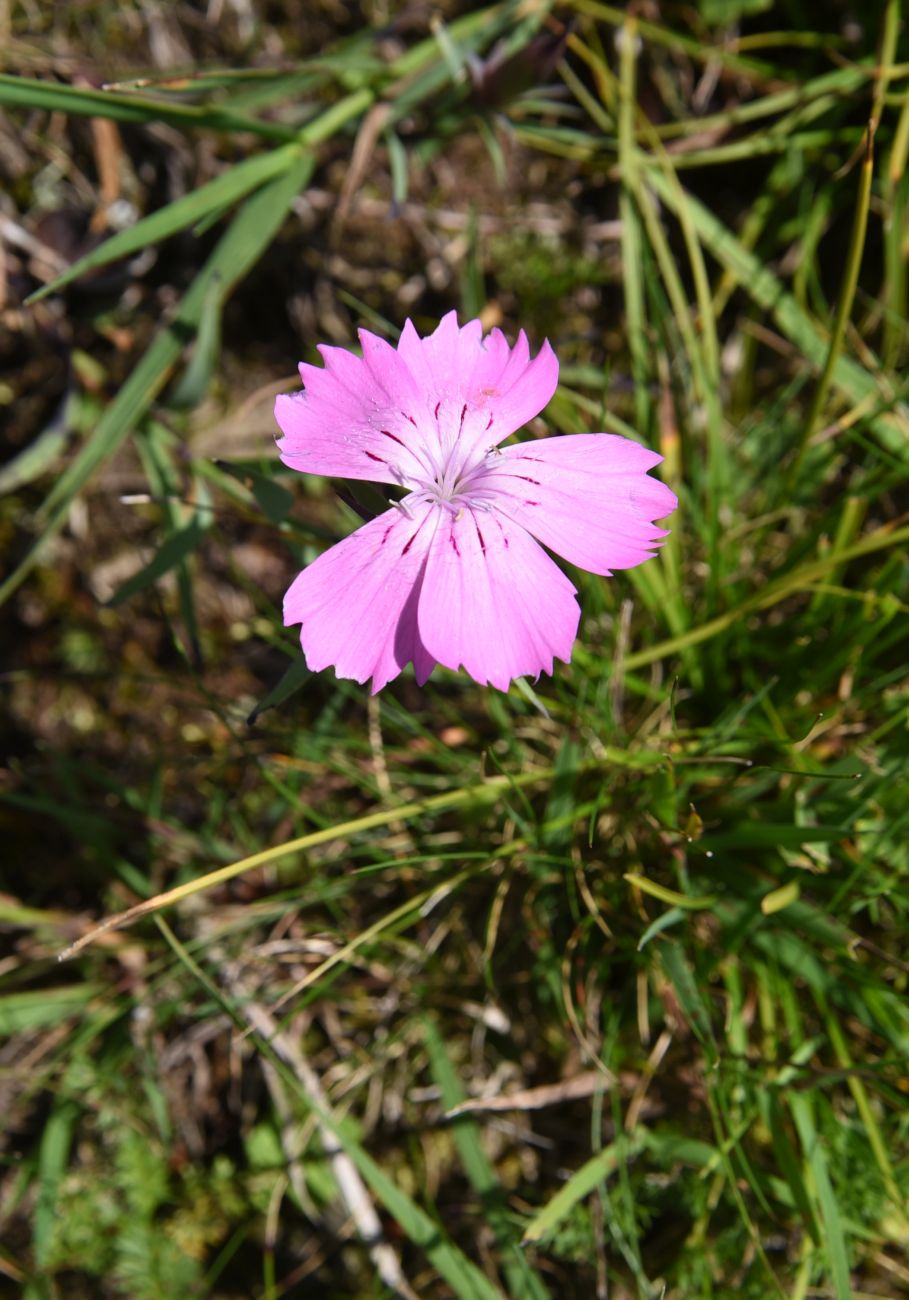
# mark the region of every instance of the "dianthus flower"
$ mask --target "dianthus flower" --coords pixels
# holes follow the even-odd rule
[[[421,338],[408,320],[396,348],[366,330],[360,332],[362,359],[339,347],[319,347],[325,366],[299,365],[305,392],[277,397],[276,418],[284,436],[277,443],[284,464],[304,473],[390,484],[404,492],[388,509],[318,557],[293,582],[284,601],[285,625],[301,623],[301,644],[312,671],[334,666],[337,676],[371,682],[374,694],[412,661],[418,683],[425,683],[437,662],[505,691],[513,678],[552,671],[553,657],[569,661],[580,617],[575,588],[542,547],[597,575],[635,566],[649,558],[667,531],[653,525],[678,505],[673,492],[646,473],[662,458],[631,440],[607,433],[567,435],[499,445],[545,408],[557,386],[558,362],[547,341],[533,360],[523,330],[512,349],[498,328],[484,337],[479,319],[460,327],[452,311],[429,337]]]

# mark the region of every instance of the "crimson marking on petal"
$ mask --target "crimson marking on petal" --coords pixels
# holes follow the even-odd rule
[[[388,463],[381,457],[367,450],[364,454],[373,461],[384,464]]]
[[[486,554],[486,543],[478,523],[474,517],[474,522],[481,548],[484,555]]]
[[[434,417],[437,423],[438,421],[439,413],[441,405],[441,400],[436,405],[434,411]]]
[[[411,536],[403,547],[401,554],[404,555],[408,553],[420,530],[418,528]]]
[[[449,537],[450,543],[455,551],[456,555],[460,556],[460,551],[455,537],[453,527],[450,532]]]
[[[495,523],[499,528],[501,534],[505,549],[509,549],[509,542],[507,534],[500,520],[493,515],[493,519]]]
[[[384,436],[394,441],[403,447],[406,447],[406,444],[392,432],[384,429],[379,432]]]
[[[486,428],[487,433],[491,428],[494,422],[494,417],[490,414]]]
[[[406,412],[400,412],[401,416],[406,419],[415,427],[417,427],[417,423],[414,417]]]
[[[463,431],[464,423],[468,409],[468,405],[465,403],[462,408],[460,419],[459,430],[459,436]]]
[[[381,546],[385,544],[394,526],[393,524],[389,524],[383,533],[381,541]]]
[[[539,481],[531,478],[525,475],[517,475],[517,477],[523,481],[526,481],[536,486],[540,485]]]

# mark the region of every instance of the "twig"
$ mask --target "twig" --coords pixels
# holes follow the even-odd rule
[[[382,1282],[406,1300],[419,1300],[405,1279],[395,1252],[385,1240],[380,1220],[361,1176],[331,1130],[317,1120],[322,1145],[340,1194],[349,1212],[358,1236],[366,1247]],[[302,1054],[296,1043],[281,1029],[266,1007],[256,1001],[240,980],[228,978],[225,982],[242,1007],[251,1027],[264,1039],[297,1077],[306,1093],[320,1110],[329,1110],[329,1104],[319,1079]]]

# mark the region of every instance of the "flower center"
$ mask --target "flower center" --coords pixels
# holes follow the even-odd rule
[[[466,463],[456,447],[424,474],[407,476],[404,486],[411,488],[410,497],[419,500],[457,511],[467,505],[481,505],[485,496],[481,481],[488,472],[493,451],[472,457]]]
[[[399,504],[409,514],[409,507],[422,503],[442,507],[454,513],[466,507],[489,509],[488,499],[492,495],[484,481],[489,476],[493,459],[501,454],[485,440],[492,437],[493,417],[484,411],[471,412],[470,404],[441,400],[435,406],[426,435],[419,440],[419,449],[411,447],[416,463],[407,469],[396,469],[396,475],[407,494]],[[477,416],[486,422],[477,428]]]

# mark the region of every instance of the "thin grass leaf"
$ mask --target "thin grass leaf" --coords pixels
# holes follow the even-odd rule
[[[820,1245],[821,1235],[814,1209],[802,1176],[797,1153],[790,1139],[787,1122],[776,1091],[762,1090],[758,1095],[758,1103],[761,1108],[780,1170],[789,1188],[794,1204],[799,1211],[814,1245]]]
[[[160,332],[103,415],[93,433],[51,491],[40,510],[42,533],[32,550],[0,587],[0,605],[15,591],[39,559],[45,544],[64,525],[71,502],[99,466],[111,457],[136,426],[163,387],[186,342],[194,336],[213,280],[220,278],[225,294],[238,282],[259,257],[281,225],[292,202],[310,176],[313,165],[311,157],[301,155],[291,160],[286,171],[262,187],[239,210],[185,297],[172,322]]]
[[[178,382],[168,396],[168,405],[175,409],[195,407],[205,397],[219,358],[221,341],[221,321],[225,295],[225,288],[221,274],[217,273],[211,276],[200,308],[199,317],[188,363]]]
[[[683,201],[702,243],[733,276],[743,290],[761,307],[770,313],[783,334],[815,365],[822,367],[829,352],[829,341],[765,264],[743,247],[730,230],[717,219],[706,206],[687,192]],[[892,404],[896,399],[882,380],[883,371],[873,374],[847,356],[839,355],[832,368],[832,384],[850,401],[858,405],[869,398]],[[903,417],[872,415],[866,421],[886,449],[902,460],[906,460],[906,421]],[[674,211],[678,212],[679,196],[667,178],[654,169],[649,173],[648,180],[664,202]]]
[[[833,1289],[837,1300],[849,1300],[852,1295],[848,1247],[842,1215],[830,1179],[825,1149],[814,1124],[810,1099],[806,1094],[788,1091],[785,1097],[794,1121],[811,1174],[822,1228],[822,1248],[827,1257]]]
[[[533,772],[494,777],[482,783],[451,791],[419,801],[386,809],[300,837],[261,851],[164,892],[104,921],[63,953],[59,959],[68,960],[101,934],[117,928],[143,916],[180,902],[193,895],[235,878],[255,868],[316,846],[400,821],[404,822],[445,809],[483,806],[490,800],[497,801],[504,792],[551,780],[552,769],[543,768]],[[438,890],[435,884],[427,893],[427,898]],[[335,965],[340,957],[336,954],[328,962]]]
[[[866,146],[859,176],[859,183],[852,228],[826,359],[815,389],[787,479],[789,485],[796,481],[819,421],[833,380],[834,370],[842,349],[856,291],[865,244],[873,174],[873,131],[869,128],[866,134]]]
[[[678,52],[698,62],[712,62],[738,72],[745,77],[759,81],[766,78],[781,79],[779,68],[765,62],[742,57],[725,48],[722,44],[713,45],[672,29],[641,19],[635,19],[637,31],[642,39]],[[601,20],[611,25],[621,27],[628,21],[627,11],[595,0],[573,0],[574,9],[579,12]]]
[[[622,271],[627,331],[634,383],[635,418],[639,434],[645,437],[649,435],[652,425],[652,411],[649,399],[650,371],[646,326],[642,272],[642,234],[638,215],[633,201],[637,157],[633,141],[636,65],[634,49],[636,19],[628,18],[621,45],[618,154],[623,184],[619,197],[621,228]]]
[[[637,943],[637,951],[641,951],[659,934],[684,920],[686,916],[685,910],[680,907],[671,907],[655,919],[644,931]]]
[[[15,992],[7,992],[0,996],[0,1036],[9,1036],[23,1032],[29,1033],[63,1023],[84,1010],[86,1006],[99,992],[99,987],[89,982],[70,985]],[[24,924],[24,917],[13,914],[13,923],[19,925]]]
[[[624,873],[624,879],[641,891],[673,906],[685,910],[710,910],[717,901],[717,895],[689,896],[668,888],[637,873]]]
[[[33,1223],[33,1250],[36,1264],[41,1268],[47,1262],[55,1227],[60,1185],[67,1166],[79,1110],[73,1102],[63,1101],[55,1105],[43,1128],[38,1157],[37,1194]]]
[[[722,633],[755,610],[771,607],[799,591],[812,591],[815,583],[831,569],[848,560],[909,542],[909,527],[895,528],[884,526],[837,554],[809,563],[770,582],[760,591],[740,602],[736,608],[687,632],[681,636],[628,654],[624,661],[626,669],[632,670],[675,653],[687,646],[698,644]]]
[[[881,1175],[882,1180],[895,1211],[902,1219],[904,1223],[909,1224],[906,1199],[900,1190],[880,1127],[874,1113],[864,1082],[854,1067],[843,1031],[835,1014],[819,999],[820,1005],[828,1035],[840,1066],[848,1071],[847,1082],[868,1137],[868,1142]]]
[[[693,1031],[706,1047],[713,1043],[713,1033],[710,1014],[701,992],[691,964],[688,960],[681,945],[673,940],[665,940],[659,947],[660,958],[667,978],[672,985],[680,1006]]]
[[[120,585],[108,601],[109,606],[116,607],[158,581],[193,553],[201,543],[212,522],[209,510],[205,509],[195,513],[190,523],[165,537],[152,559],[135,574]]]
[[[616,1171],[620,1159],[630,1160],[635,1158],[645,1146],[644,1139],[633,1138],[621,1143],[613,1143],[601,1150],[572,1175],[568,1181],[532,1219],[525,1229],[522,1239],[525,1245],[545,1241],[567,1217],[578,1203],[596,1191],[598,1187]]]
[[[909,90],[907,90],[895,131],[887,166],[884,229],[884,241],[886,305],[882,351],[884,363],[888,370],[895,370],[905,353],[907,334],[907,280],[904,272],[903,233],[909,201]]]
[[[283,703],[299,691],[312,676],[303,654],[299,653],[293,660],[276,685],[256,706],[247,717],[247,725],[253,726],[260,715],[267,710]]]
[[[348,1125],[338,1121],[332,1112],[309,1094],[298,1077],[275,1052],[269,1043],[254,1031],[243,1016],[242,1009],[219,988],[179,941],[160,917],[157,924],[168,943],[181,962],[203,986],[245,1034],[251,1034],[260,1053],[268,1059],[309,1112],[313,1113],[338,1142],[371,1189],[415,1246],[423,1251],[460,1300],[502,1300],[501,1294],[459,1248],[445,1238],[440,1228],[391,1179],[353,1136]]]
[[[384,137],[387,149],[392,183],[392,200],[396,208],[400,209],[407,200],[409,189],[409,161],[406,149],[397,133],[391,129],[387,129]]]
[[[248,489],[252,499],[259,507],[266,518],[275,526],[282,525],[293,508],[295,499],[292,493],[273,477],[269,477],[247,464],[235,464],[222,460],[218,460],[213,463],[217,469],[243,485]],[[313,533],[329,541],[334,540],[334,536],[322,530]]]
[[[481,1202],[486,1222],[495,1236],[508,1288],[508,1295],[516,1300],[545,1300],[549,1293],[519,1248],[516,1232],[509,1216],[502,1188],[482,1148],[480,1129],[476,1122],[467,1116],[459,1116],[451,1125],[462,1164],[469,1180]],[[428,1018],[423,1020],[424,1034],[433,1076],[440,1089],[444,1106],[450,1111],[464,1100],[465,1096],[436,1024]]]
[[[842,67],[810,79],[790,89],[775,91],[740,103],[730,102],[721,112],[651,124],[640,123],[639,130],[643,139],[650,139],[653,131],[663,142],[717,129],[728,129],[732,126],[783,113],[795,109],[802,111],[820,102],[825,106],[849,100],[874,79],[877,70],[873,65],[867,63]],[[778,121],[770,128],[777,134],[784,134]]]
[[[69,404],[68,399],[48,426],[43,429],[32,442],[0,468],[0,495],[5,495],[18,490],[39,478],[54,466],[60,458],[69,438],[66,408]]]
[[[39,110],[108,119],[120,122],[143,125],[160,121],[182,128],[208,128],[230,132],[249,132],[274,141],[289,142],[297,139],[299,133],[292,128],[235,112],[227,108],[182,105],[138,95],[120,95],[113,92],[76,87],[50,81],[0,74],[0,105],[31,110]]]
[[[207,218],[213,212],[219,213],[268,181],[285,173],[299,154],[299,146],[294,144],[240,161],[212,180],[140,220],[130,227],[113,235],[92,251],[79,259],[53,280],[36,291],[25,301],[29,306],[56,292],[87,272],[133,254]]]

